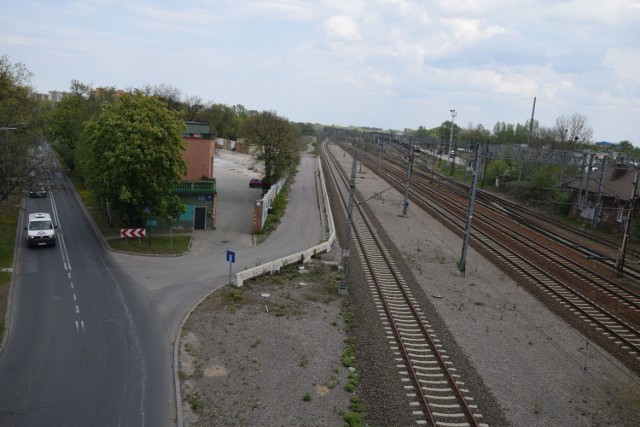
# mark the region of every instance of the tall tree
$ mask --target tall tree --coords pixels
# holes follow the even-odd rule
[[[169,109],[165,103],[153,97],[138,93],[122,95],[116,102],[110,105],[98,116],[89,122],[85,131],[91,154],[90,163],[94,173],[90,178],[89,183],[99,196],[109,201],[112,207],[129,226],[141,225],[149,209],[156,217],[177,216],[182,212],[183,206],[178,197],[171,192],[186,173],[187,167],[181,156],[182,151],[186,148],[181,134],[184,130],[184,124],[179,113]]]
[[[265,167],[265,174],[264,181],[267,188],[284,176],[291,165],[298,160],[299,153],[296,142],[297,138],[296,129],[287,119],[279,116],[274,111],[264,111],[249,116],[244,125],[243,134],[247,139],[254,150],[254,154],[263,159]]]
[[[44,165],[44,159],[36,154],[40,151],[35,149],[42,133],[43,121],[44,116],[39,103],[35,101],[30,83],[31,74],[23,63],[12,64],[7,55],[2,55],[0,59],[0,202],[6,200],[15,190],[21,190],[24,186],[32,184],[34,177]]]
[[[118,93],[115,87],[99,87],[94,89],[91,85],[85,84],[76,80],[72,80],[69,93],[50,111],[47,130],[47,135],[51,141],[55,143],[58,151],[62,156],[67,167],[74,170],[77,159],[76,147],[79,143],[87,122],[92,118],[101,113],[104,108],[114,102]]]

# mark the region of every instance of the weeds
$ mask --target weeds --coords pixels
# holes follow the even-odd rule
[[[190,404],[191,408],[194,412],[198,412],[201,409],[205,407],[205,404],[202,398],[198,392],[193,392],[195,393],[188,394],[186,395],[186,399],[189,404]]]
[[[538,414],[540,412],[543,402],[541,401],[536,401],[534,405],[534,414]]]
[[[302,356],[298,363],[298,366],[302,368],[306,367],[309,363],[309,360],[306,355],[304,356]]]
[[[365,414],[364,406],[358,397],[355,396],[351,398],[349,408],[349,412],[346,413],[343,418],[347,426],[352,427],[361,427],[365,426],[364,420]]]

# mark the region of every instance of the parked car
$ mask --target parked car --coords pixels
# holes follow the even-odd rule
[[[262,179],[254,178],[252,179],[251,179],[249,183],[249,187],[254,188],[261,188],[263,187],[263,183]]]
[[[32,197],[37,198],[41,198],[46,197],[47,192],[44,186],[39,185],[37,186],[31,187],[29,195]]]

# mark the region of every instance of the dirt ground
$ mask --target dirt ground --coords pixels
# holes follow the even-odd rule
[[[181,340],[180,375],[183,400],[183,421],[185,426],[342,426],[344,414],[348,412],[351,394],[344,389],[350,371],[340,362],[346,346],[345,306],[338,294],[339,278],[337,267],[314,259],[301,269],[299,265],[290,266],[277,274],[264,276],[248,282],[241,288],[223,288],[204,299],[193,312],[184,326]]]

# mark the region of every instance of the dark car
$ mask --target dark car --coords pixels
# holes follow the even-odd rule
[[[262,179],[254,178],[250,180],[249,185],[252,188],[261,188],[263,187],[263,183]]]
[[[30,194],[29,192],[30,197],[39,198],[47,197],[46,196],[47,192],[44,186],[38,186],[30,188]]]

